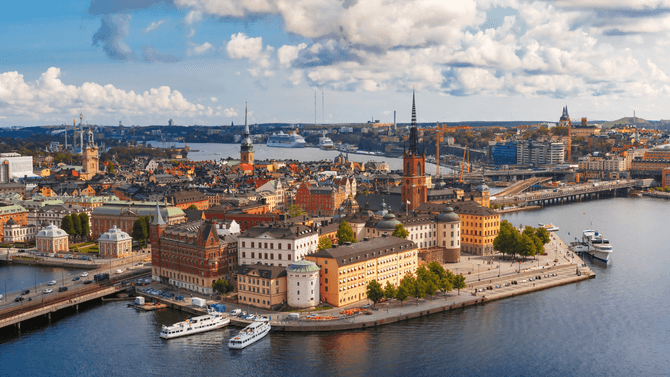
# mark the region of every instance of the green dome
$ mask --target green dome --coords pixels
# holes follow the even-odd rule
[[[298,273],[309,272],[315,272],[321,270],[314,262],[306,260],[300,260],[291,263],[286,269],[287,272],[294,272]]]
[[[439,222],[460,222],[460,218],[459,218],[458,214],[455,213],[452,207],[445,207],[442,211],[435,219]]]
[[[391,231],[395,230],[396,225],[401,224],[401,222],[397,220],[393,214],[391,213],[387,213],[383,218],[376,226],[377,231],[378,230]]]

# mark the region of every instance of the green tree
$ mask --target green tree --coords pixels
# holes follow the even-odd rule
[[[500,226],[500,230],[493,243],[494,249],[504,254],[511,254],[513,257],[517,254],[521,252],[521,235],[517,229],[511,224],[507,221],[503,220]]]
[[[396,297],[397,291],[397,290],[394,285],[392,285],[388,280],[387,282],[384,291],[384,297],[388,300],[389,300]]]
[[[302,209],[297,205],[293,204],[289,206],[288,211],[288,215],[292,218],[294,218],[304,214],[306,214],[306,212],[302,211]]]
[[[466,288],[465,280],[464,276],[459,274],[460,275],[453,275],[453,279],[452,283],[453,287],[454,288],[458,290],[458,295],[460,295],[460,289],[462,289]]]
[[[357,241],[356,237],[350,225],[346,221],[342,221],[340,224],[337,232],[338,244],[342,245],[346,242],[356,243]]]
[[[229,292],[233,289],[232,285],[226,280],[225,279],[221,279],[212,283],[212,288],[220,294],[225,294]]]
[[[524,229],[523,235],[527,235],[533,242],[535,247],[531,255],[532,256],[534,256],[538,254],[542,254],[544,251],[543,243],[541,239],[537,236],[535,228],[528,226]]]
[[[79,214],[79,216],[81,224],[81,231],[80,236],[83,237],[89,237],[90,233],[89,217],[87,213],[83,212]]]
[[[408,231],[404,228],[403,224],[397,224],[392,234],[392,236],[400,238],[405,239],[409,236],[409,231]]]
[[[196,210],[198,209],[196,205],[193,204],[191,205],[186,209],[191,210]]]
[[[115,170],[114,165],[113,163],[109,162],[107,168],[107,172],[110,174],[115,174]]]
[[[149,237],[149,230],[151,229],[150,225],[152,221],[152,216],[146,215],[148,216],[141,217],[145,225],[146,233],[144,246],[146,246],[146,239],[150,238]]]
[[[525,258],[531,256],[535,255],[537,248],[536,250],[536,245],[532,238],[528,235],[526,234],[522,234],[521,238],[519,254]]]
[[[147,240],[148,234],[146,224],[143,218],[138,218],[133,225],[132,238],[138,241],[139,244],[141,245],[145,244],[146,238]]]
[[[401,285],[396,291],[396,293],[395,298],[401,302],[401,308],[402,306],[402,302],[406,300],[409,296],[409,293],[406,287]]]
[[[550,235],[547,229],[543,227],[539,227],[536,231],[536,234],[538,238],[542,241],[543,245],[548,243],[551,241],[550,236]]]
[[[445,294],[450,291],[454,288],[453,282],[453,278],[451,277],[442,277],[439,282],[438,287],[443,294]]]
[[[69,214],[62,219],[61,228],[69,235],[74,235],[75,233],[74,225],[72,219],[72,218]]]
[[[323,238],[319,239],[318,248],[319,251],[328,249],[332,248],[332,242],[329,237],[321,237]]]
[[[74,236],[78,236],[82,234],[82,230],[81,219],[78,215],[79,214],[72,214],[71,217],[73,225],[74,231]]]
[[[366,292],[367,294],[368,299],[372,300],[375,304],[384,297],[384,291],[381,285],[375,280],[374,280],[369,283],[368,283]]]

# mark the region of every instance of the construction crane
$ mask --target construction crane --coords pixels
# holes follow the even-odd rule
[[[463,159],[460,171],[460,176],[458,182],[460,183],[464,183],[463,178],[463,172],[465,168],[465,161],[467,148],[467,144],[464,149]]]

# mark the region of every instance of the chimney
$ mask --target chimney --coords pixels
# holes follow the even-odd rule
[[[369,242],[369,237],[364,237],[363,241],[367,242],[368,240]]]
[[[353,243],[350,242],[345,242],[344,245],[349,246]]]

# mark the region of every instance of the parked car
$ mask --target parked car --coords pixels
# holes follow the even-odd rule
[[[115,273],[118,274],[120,274],[124,271],[121,269],[116,269]]]
[[[57,284],[57,281],[55,280],[53,280],[49,282],[48,283],[49,286],[53,286],[53,285]]]
[[[246,311],[241,311],[238,315],[238,317],[241,317],[246,316],[247,312],[246,314]]]
[[[27,295],[31,292],[30,291],[29,289],[24,289],[26,290],[23,290],[21,294],[23,297],[23,295]]]
[[[83,277],[87,277],[88,276],[88,272],[84,272],[79,276]]]
[[[373,305],[367,304],[366,303],[363,307],[363,308],[368,309]]]
[[[72,281],[76,281],[80,280],[80,277],[76,276],[78,277],[74,277],[72,280]]]
[[[15,302],[19,302],[24,300],[25,299],[21,296],[19,296],[15,298]]]
[[[43,292],[45,294],[52,293],[53,291],[51,289],[47,288],[48,289],[44,289]]]
[[[230,314],[232,315],[230,316],[236,316],[241,313],[241,309],[235,309],[231,310]]]
[[[90,280],[87,280],[83,281],[83,284],[90,284],[93,282]]]
[[[68,290],[68,287],[64,286],[60,286],[62,287],[59,287],[58,292],[64,292]]]

